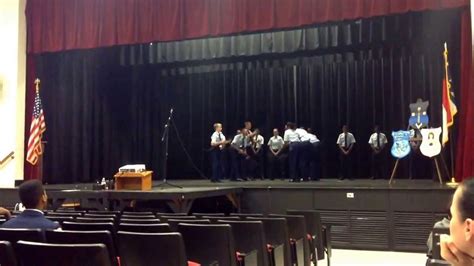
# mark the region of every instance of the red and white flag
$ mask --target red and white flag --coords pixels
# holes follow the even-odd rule
[[[449,72],[448,56],[448,52],[446,42],[444,51],[445,71],[445,75],[443,80],[442,91],[443,89],[442,96],[442,145],[444,146],[449,140],[449,129],[454,123],[454,116],[457,112],[457,108],[453,101],[454,95],[451,89],[451,80]]]
[[[34,166],[37,162],[39,157],[42,153],[42,143],[41,145],[42,136],[46,129],[46,127],[43,110],[39,93],[38,85],[39,81],[37,79],[37,86],[35,98],[31,124],[30,129],[30,133],[28,143],[27,155],[26,160]]]

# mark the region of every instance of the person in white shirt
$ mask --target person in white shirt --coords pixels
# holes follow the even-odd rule
[[[340,152],[340,174],[339,179],[341,180],[345,178],[354,179],[349,175],[353,173],[352,172],[351,156],[354,145],[356,142],[354,135],[350,133],[347,125],[343,125],[342,132],[339,136],[337,140],[337,144]]]
[[[267,144],[268,148],[267,159],[267,176],[273,181],[276,177],[282,179],[284,176],[284,165],[285,161],[284,160],[282,150],[283,152],[284,142],[283,138],[279,134],[278,128],[273,128],[273,136],[269,140]]]
[[[222,123],[215,123],[214,128],[215,132],[211,136],[211,143],[210,141],[211,149],[212,176],[211,182],[221,182],[223,170],[222,163],[221,152],[227,142],[225,137],[222,131]]]
[[[297,145],[299,150],[298,161],[299,171],[298,176],[301,182],[302,181],[309,181],[310,177],[310,168],[309,161],[311,146],[310,141],[310,137],[308,133],[305,129],[304,127],[300,127],[295,130],[297,134],[300,141]]]
[[[380,178],[386,178],[384,149],[387,143],[388,143],[386,135],[380,131],[378,124],[374,128],[374,133],[370,137],[368,142],[372,150],[371,175],[372,173],[371,179]]]
[[[307,129],[310,146],[309,158],[310,170],[310,180],[317,181],[319,181],[320,177],[320,158],[319,149],[320,141],[315,134],[313,134],[312,130],[313,129],[309,128]]]
[[[251,140],[252,157],[253,163],[252,161],[253,167],[253,177],[256,178],[264,179],[263,156],[263,152],[264,138],[261,134],[260,136],[260,131],[257,127],[254,131],[254,135],[252,139]]]
[[[250,157],[247,152],[247,146],[251,143],[248,139],[248,131],[246,128],[242,128],[239,134],[234,137],[231,143],[231,163],[232,165],[231,170],[231,174],[230,179],[233,181],[239,181],[246,180],[249,171],[248,162],[250,161]]]
[[[285,145],[289,145],[289,154],[290,182],[299,182],[300,180],[298,177],[297,168],[299,156],[299,145],[300,140],[299,136],[296,132],[296,126],[293,122],[289,122],[286,124],[284,136]]]

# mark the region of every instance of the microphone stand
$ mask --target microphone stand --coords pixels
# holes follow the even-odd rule
[[[162,182],[155,187],[158,187],[167,185],[169,186],[179,188],[183,188],[183,187],[171,183],[167,181],[167,171],[168,151],[169,130],[172,122],[173,111],[173,107],[172,109],[171,107],[169,116],[164,128],[163,134],[161,140],[163,144],[164,142],[164,147],[165,155],[163,161],[163,175]]]

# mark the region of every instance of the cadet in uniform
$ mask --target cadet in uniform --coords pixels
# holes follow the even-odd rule
[[[307,129],[310,146],[309,156],[310,174],[310,180],[319,181],[320,177],[320,156],[319,151],[320,141],[315,134],[313,134],[312,130],[313,129],[309,128]]]
[[[380,178],[385,178],[386,175],[385,170],[385,164],[384,147],[388,142],[385,134],[380,132],[379,126],[377,124],[374,128],[374,133],[370,137],[368,142],[372,150],[371,175],[372,173],[371,179]]]
[[[297,168],[299,152],[299,148],[298,145],[300,141],[298,134],[295,132],[296,128],[295,124],[289,121],[286,125],[286,129],[284,133],[284,138],[285,145],[289,145],[289,158],[290,178],[290,182],[299,182],[299,179],[297,175]]]
[[[231,157],[232,161],[231,180],[234,181],[242,181],[247,174],[247,162],[246,162],[249,157],[247,153],[247,146],[249,141],[247,139],[248,131],[244,128],[240,130],[240,134],[236,135],[233,139],[231,143]]]
[[[222,131],[222,123],[215,123],[214,128],[215,132],[211,136],[211,151],[212,171],[212,175],[211,182],[221,182],[223,169],[222,163],[221,152],[227,142],[225,137]]]
[[[350,176],[352,168],[351,156],[354,145],[356,142],[354,135],[350,133],[347,125],[343,125],[342,132],[339,136],[337,140],[337,144],[339,148],[340,154],[340,171],[339,180],[346,178],[352,179],[352,176]]]
[[[279,131],[276,127],[273,131],[273,136],[269,140],[267,144],[268,148],[267,159],[268,164],[267,165],[267,175],[272,181],[275,177],[280,178],[284,178],[284,171],[285,163],[284,156],[282,152],[284,146],[284,142],[283,138],[279,135]],[[278,174],[276,174],[276,169],[278,169]]]
[[[254,165],[253,173],[253,177],[257,178],[264,179],[263,150],[264,140],[264,136],[260,135],[260,131],[258,128],[254,130],[254,136],[252,139],[252,145],[251,143],[253,161]]]
[[[298,178],[302,181],[309,181],[310,171],[309,159],[310,155],[310,150],[311,146],[310,141],[308,133],[303,127],[298,127],[295,131],[297,134],[300,141],[297,145],[298,147],[298,153],[299,153],[298,157],[299,173]]]

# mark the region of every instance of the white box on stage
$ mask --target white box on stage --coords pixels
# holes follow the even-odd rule
[[[145,164],[132,164],[130,165],[126,165],[119,168],[119,172],[122,173],[138,173],[146,171],[146,167]]]

